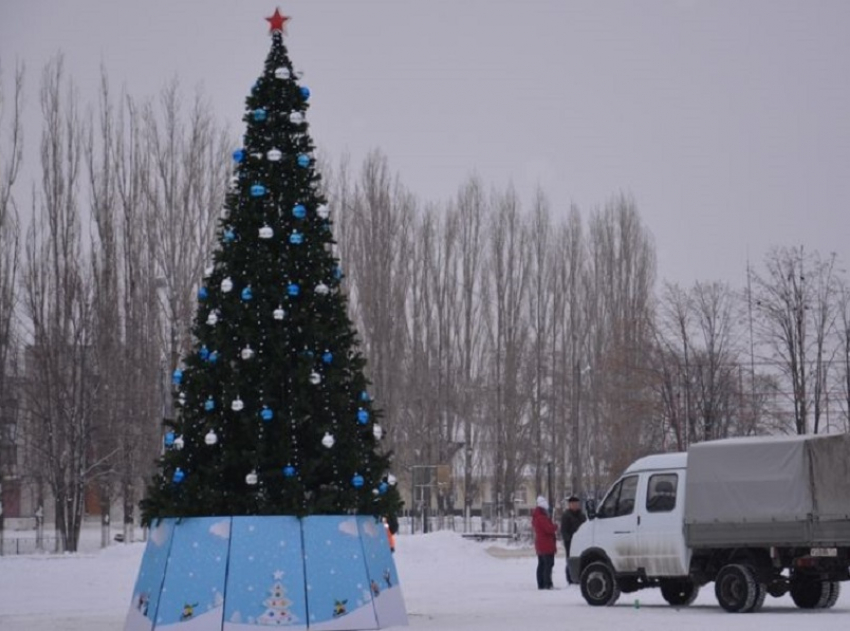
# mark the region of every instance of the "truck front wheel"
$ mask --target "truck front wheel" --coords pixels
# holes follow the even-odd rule
[[[750,567],[739,564],[729,564],[720,569],[715,579],[715,592],[718,602],[725,611],[736,613],[743,613],[751,611],[759,595],[759,589],[753,573]]]
[[[582,595],[588,604],[592,606],[612,606],[620,596],[620,590],[613,569],[608,563],[596,561],[590,564],[583,570],[580,581]]]
[[[666,602],[673,606],[688,606],[692,604],[696,598],[699,592],[699,587],[689,578],[683,579],[665,579],[661,581],[660,586],[662,595]]]

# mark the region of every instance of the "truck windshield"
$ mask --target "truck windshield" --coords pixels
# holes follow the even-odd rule
[[[625,477],[617,482],[611,489],[597,512],[597,518],[606,518],[627,515],[631,514],[634,509],[638,480],[638,475]]]

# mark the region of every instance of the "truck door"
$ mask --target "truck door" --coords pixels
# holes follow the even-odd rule
[[[636,553],[637,535],[637,514],[635,506],[639,475],[630,475],[621,479],[611,488],[597,511],[594,525],[595,531],[595,541],[608,555],[616,571],[621,572],[636,571],[638,566]]]
[[[646,500],[639,503],[638,510],[637,547],[637,566],[644,569],[647,576],[656,577],[687,575],[689,559],[686,553],[683,528],[683,507],[684,471],[667,471],[646,475],[646,493],[639,495]]]

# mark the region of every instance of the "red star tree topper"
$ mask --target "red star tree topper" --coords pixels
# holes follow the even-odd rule
[[[289,16],[285,16],[280,13],[279,8],[276,8],[274,15],[270,17],[265,18],[270,24],[270,33],[279,32],[283,33],[286,22],[291,19]]]

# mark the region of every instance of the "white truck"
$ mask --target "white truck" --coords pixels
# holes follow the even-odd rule
[[[588,519],[573,536],[568,562],[571,576],[580,583],[582,595],[590,606],[613,605],[621,594],[659,586],[665,600],[674,607],[692,604],[701,586],[713,581],[717,601],[726,611],[743,613],[760,610],[767,594],[778,598],[788,592],[799,609],[831,608],[839,596],[840,582],[850,580],[850,435],[828,435],[723,439],[693,445],[688,452],[647,456],[634,462],[610,488],[596,511],[588,505]]]

